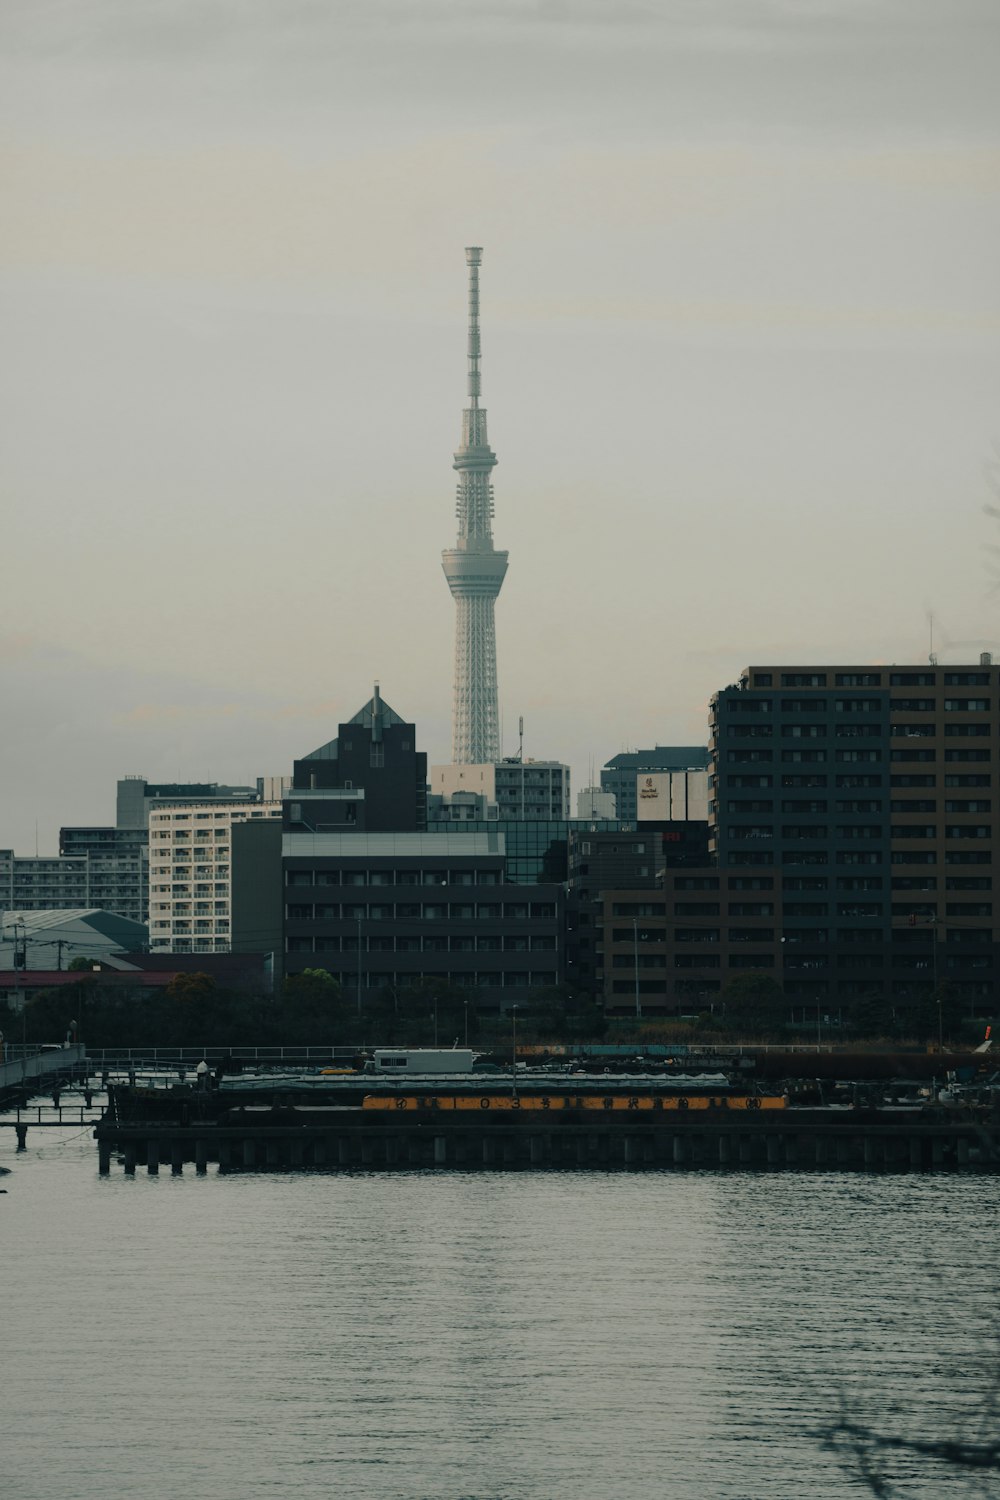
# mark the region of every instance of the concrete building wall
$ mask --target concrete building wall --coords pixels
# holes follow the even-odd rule
[[[282,824],[276,817],[235,822],[232,826],[231,923],[231,952],[236,953],[263,953],[272,955],[271,970],[274,986],[280,985],[284,971],[283,957],[284,941],[284,898],[282,864]]]

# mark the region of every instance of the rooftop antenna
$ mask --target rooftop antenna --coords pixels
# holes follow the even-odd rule
[[[519,716],[519,739],[518,762],[523,764],[523,746],[524,724],[524,720],[523,716]]]
[[[930,664],[936,666],[938,662],[937,656],[934,650],[934,616],[932,611],[928,611],[929,641],[929,653],[928,660]]]

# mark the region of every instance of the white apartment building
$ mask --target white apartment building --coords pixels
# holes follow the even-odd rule
[[[281,801],[223,804],[208,802],[149,809],[149,939],[151,952],[197,953],[228,952],[231,946],[231,831],[233,824],[251,819],[282,817]]]

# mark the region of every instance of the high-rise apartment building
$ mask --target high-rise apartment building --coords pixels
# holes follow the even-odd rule
[[[63,827],[59,833],[61,857],[86,859],[86,905],[145,923],[148,912],[148,835],[145,828]]]
[[[181,804],[152,809],[149,814],[150,866],[149,938],[151,952],[199,953],[228,952],[231,946],[232,826],[246,820],[281,819],[282,804],[253,802],[224,805],[214,801],[201,804]]]
[[[86,856],[62,857],[16,856],[13,850],[0,850],[0,911],[34,911],[88,907],[88,860]]]
[[[781,895],[781,969],[794,988],[808,996],[846,998],[875,991],[902,1002],[947,980],[973,1015],[991,1002],[1000,929],[992,899],[1000,810],[995,782],[1000,744],[1000,671],[986,655],[978,665],[751,667],[735,685],[715,695],[711,708],[712,846],[721,866],[771,871]]]
[[[839,1033],[857,1007],[876,1001],[891,1012],[895,1030],[904,1037],[912,1020],[927,1034],[927,1008],[950,1003],[969,1024],[991,1018],[1000,971],[1000,927],[992,900],[1000,825],[996,780],[1000,741],[1000,671],[986,655],[975,665],[753,666],[711,700],[709,852],[701,865],[669,866],[657,877],[655,890],[602,889],[595,919],[595,975],[609,1010],[679,1013],[724,1008],[727,982],[748,971],[768,974],[780,984],[792,1017],[824,1038]]]
[[[119,779],[117,787],[116,825],[118,829],[146,828],[150,811],[153,807],[197,802],[202,803],[211,802],[238,804],[262,799],[264,781],[273,782],[273,778],[258,778],[256,786],[228,786],[214,783],[200,784],[169,783],[163,784],[148,783],[144,777],[134,775]]]

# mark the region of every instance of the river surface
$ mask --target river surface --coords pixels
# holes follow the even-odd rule
[[[190,1496],[205,1500],[369,1500],[795,1500],[862,1496],[868,1492],[816,1435],[841,1410],[881,1429],[925,1436],[970,1431],[985,1380],[1000,1272],[999,1195],[996,1177],[772,1173],[434,1173],[194,1176],[99,1176],[90,1130],[34,1131],[24,1154],[1,1129],[0,1218],[0,1487],[7,1500],[74,1500]],[[968,1492],[933,1465],[901,1456],[890,1466],[900,1495],[928,1500]]]

